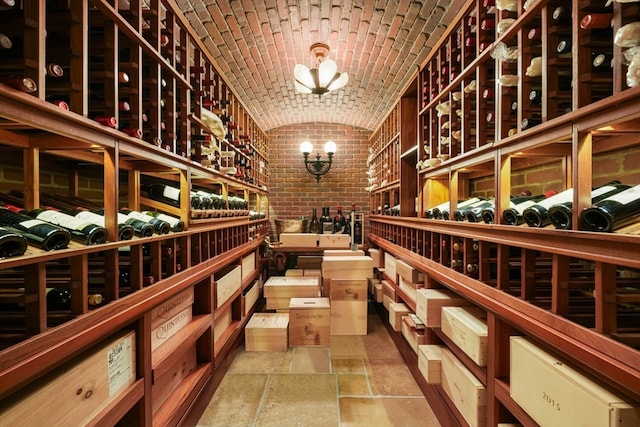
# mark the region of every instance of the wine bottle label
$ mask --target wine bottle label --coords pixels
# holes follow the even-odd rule
[[[617,202],[626,205],[636,201],[640,198],[640,184],[630,188],[617,194],[607,198],[604,200]]]
[[[597,197],[606,193],[617,190],[615,186],[603,186],[592,191],[591,196],[593,198]]]
[[[105,220],[104,216],[99,215],[89,211],[82,211],[78,213],[75,216],[80,219],[103,227],[105,226]]]
[[[72,216],[56,211],[47,210],[38,214],[37,218],[47,222],[61,226],[70,229],[81,231],[85,229],[85,228],[94,224],[90,222],[86,222],[82,220]]]
[[[180,197],[180,189],[169,186],[165,186],[162,193],[163,197],[167,198],[171,200],[178,201]]]
[[[157,213],[159,214],[154,214],[153,216],[158,219],[164,221],[168,223],[173,227],[174,227],[182,220],[179,218],[167,215],[162,213]],[[144,214],[148,214],[145,210]]]
[[[33,219],[31,220],[27,220],[19,222],[19,225],[25,228],[25,229],[29,229],[36,226],[41,225],[47,225],[48,223],[44,221],[37,219]]]
[[[573,198],[573,189],[571,188],[549,198],[543,200],[537,203],[537,205],[547,209],[551,206],[558,203],[562,203],[567,201],[571,201]]]
[[[513,209],[514,209],[521,215],[523,214],[524,210],[528,208],[537,204],[537,202],[532,200],[529,200],[514,206]]]
[[[137,219],[144,222],[149,223],[152,219],[152,217],[148,216],[136,211],[131,211],[126,214],[129,218]]]

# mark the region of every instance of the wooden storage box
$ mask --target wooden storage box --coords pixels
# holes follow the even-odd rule
[[[188,307],[179,312],[164,322],[159,324],[156,328],[152,330],[151,339],[151,347],[152,351],[158,348],[186,326],[192,319],[192,306],[188,306]]]
[[[403,291],[408,299],[415,304],[417,297],[417,288],[418,290],[417,284],[412,283],[403,278],[402,276],[398,275],[398,285],[399,289]]]
[[[399,332],[402,330],[402,317],[407,315],[412,311],[404,303],[400,302],[393,302],[389,304],[389,322],[392,327],[394,331]]]
[[[319,277],[299,277],[271,276],[265,283],[263,289],[263,293],[266,299],[277,298],[313,297],[318,297],[320,290],[319,281]]]
[[[441,351],[441,384],[443,389],[470,427],[482,427],[487,425],[487,398],[486,389],[483,385],[464,365],[450,350],[443,348]]]
[[[0,402],[0,426],[48,426],[54,424],[64,426],[77,426],[90,424],[99,413],[113,403],[120,394],[136,381],[136,341],[135,332],[124,332],[99,344],[31,384],[8,396]]]
[[[335,249],[327,249],[323,251],[323,256],[365,256],[365,255],[364,251],[359,249],[354,251],[355,250]]]
[[[442,350],[446,346],[436,345],[429,345],[425,344],[418,346],[418,368],[427,383],[432,384],[441,384],[441,370]]]
[[[382,283],[378,283],[374,284],[374,298],[377,303],[383,303],[384,298],[383,287]]]
[[[371,257],[365,256],[359,256],[324,256],[322,263],[322,275],[323,279],[366,279],[373,276],[373,270]]]
[[[381,283],[379,282],[381,281],[377,278],[369,278],[367,279],[368,283],[368,290],[371,295],[375,295],[375,284]]]
[[[288,311],[290,302],[290,298],[265,298],[266,304],[266,310]]]
[[[413,322],[410,315],[406,315],[402,317],[401,332],[407,342],[414,352],[417,353],[419,345],[426,344],[426,339],[425,330],[422,328],[417,328],[415,322]]]
[[[330,323],[331,319],[330,302],[328,298],[291,298],[289,308],[289,345],[292,347],[317,346],[329,346],[330,342]]]
[[[289,315],[286,313],[254,313],[247,323],[245,330],[245,347],[246,351],[264,351],[283,352],[288,350],[288,337]]]
[[[320,282],[322,277],[322,273],[321,269],[312,269],[308,268],[303,270],[303,276],[306,277],[318,277],[320,280]]]
[[[214,345],[223,336],[226,331],[231,325],[233,321],[231,306],[227,306],[220,314],[216,313],[216,316],[213,323],[214,333]]]
[[[214,274],[215,281],[214,288],[215,286],[216,304],[216,308],[221,307],[233,294],[241,289],[242,283],[242,269],[240,265],[237,265],[229,270],[225,270]]]
[[[420,283],[424,281],[424,276],[422,272],[417,269],[401,259],[397,259],[395,264],[396,268],[396,273],[400,276],[406,281],[412,284]]]
[[[588,377],[564,361],[549,353],[525,338],[512,336],[510,340],[510,395],[539,425],[570,426],[595,426],[602,427],[625,426],[640,426],[640,403],[627,401]]]
[[[311,247],[318,247],[318,235],[314,234],[306,233],[282,233],[279,238],[282,247],[300,247],[304,248]]]
[[[466,300],[448,289],[427,289],[421,288],[416,290],[416,314],[423,322],[428,327],[440,327],[441,323],[441,309],[445,306],[464,306],[469,304]]]
[[[367,279],[330,279],[330,300],[361,300],[366,301],[367,297]]]
[[[242,281],[246,280],[256,269],[256,253],[252,252],[242,258],[241,262],[242,274]]]
[[[331,325],[330,327],[331,335],[367,335],[367,312],[368,302],[365,300],[331,300]]]
[[[488,331],[486,320],[486,312],[478,307],[442,307],[442,320],[441,329],[443,333],[477,364],[483,367],[487,365]]]
[[[302,255],[297,257],[296,266],[297,268],[306,269],[321,269],[322,265],[322,256],[308,256]]]
[[[259,298],[260,294],[260,286],[258,281],[256,280],[244,291],[242,299],[243,312],[243,316],[247,316],[256,303]]]
[[[392,280],[395,284],[397,280],[396,275],[397,274],[396,269],[396,258],[392,254],[385,252],[384,255],[384,274],[391,280]]]
[[[388,312],[390,309],[390,305],[394,303],[395,303],[394,299],[383,293],[382,302],[384,307]]]
[[[182,311],[192,306],[194,299],[194,291],[192,286],[167,301],[155,307],[151,312],[151,327],[153,331],[159,326],[167,321]]]
[[[376,248],[371,248],[369,249],[368,250],[368,254],[372,259],[374,268],[382,268],[384,267],[384,263],[383,254],[381,250]]]
[[[285,276],[288,277],[303,277],[304,275],[304,270],[302,269],[287,269],[285,273]]]
[[[322,248],[343,248],[348,249],[350,246],[350,235],[342,234],[318,234],[318,246]]]
[[[153,369],[152,393],[153,397],[152,402],[152,412],[155,412],[172,394],[182,382],[197,366],[197,352],[195,344],[188,346],[180,346],[171,356],[170,361],[170,365]]]

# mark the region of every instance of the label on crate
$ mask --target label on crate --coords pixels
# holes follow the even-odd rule
[[[133,375],[133,367],[135,362],[131,359],[132,349],[132,336],[130,335],[125,337],[110,348],[107,352],[107,359],[109,386],[109,396],[112,396],[120,391],[131,379]]]

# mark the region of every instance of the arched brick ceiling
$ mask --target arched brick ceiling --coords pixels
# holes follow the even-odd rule
[[[176,0],[182,11],[210,51],[226,80],[260,127],[265,131],[282,126],[308,122],[325,122],[347,124],[373,130],[381,123],[445,29],[463,4],[463,0],[435,0],[423,1],[401,0],[309,0],[303,1],[281,0]],[[327,42],[331,49],[329,58],[336,60],[339,72],[349,73],[349,83],[339,91],[322,96],[297,94],[294,88],[293,67],[300,62],[311,68],[316,63],[308,49],[314,42]]]

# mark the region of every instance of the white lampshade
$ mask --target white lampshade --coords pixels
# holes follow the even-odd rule
[[[330,153],[332,154],[336,152],[337,148],[337,146],[335,142],[333,141],[329,141],[325,143],[324,148],[324,149],[326,153]]]
[[[313,78],[310,72],[309,68],[301,64],[297,64],[294,68],[294,75],[297,81],[308,88],[313,88],[315,85]]]
[[[318,78],[320,87],[326,87],[331,81],[334,77],[337,71],[337,65],[333,60],[329,59],[324,59],[326,60],[322,61],[318,67]]]
[[[296,80],[294,83],[296,91],[299,93],[308,94],[312,93],[312,90],[309,88],[305,86],[298,81]]]
[[[305,154],[309,154],[310,153],[313,151],[313,146],[311,142],[306,140],[301,142],[300,149],[301,153]]]
[[[333,81],[327,88],[330,91],[336,90],[341,88],[347,84],[348,80],[348,74],[346,73],[341,73],[339,78]]]

